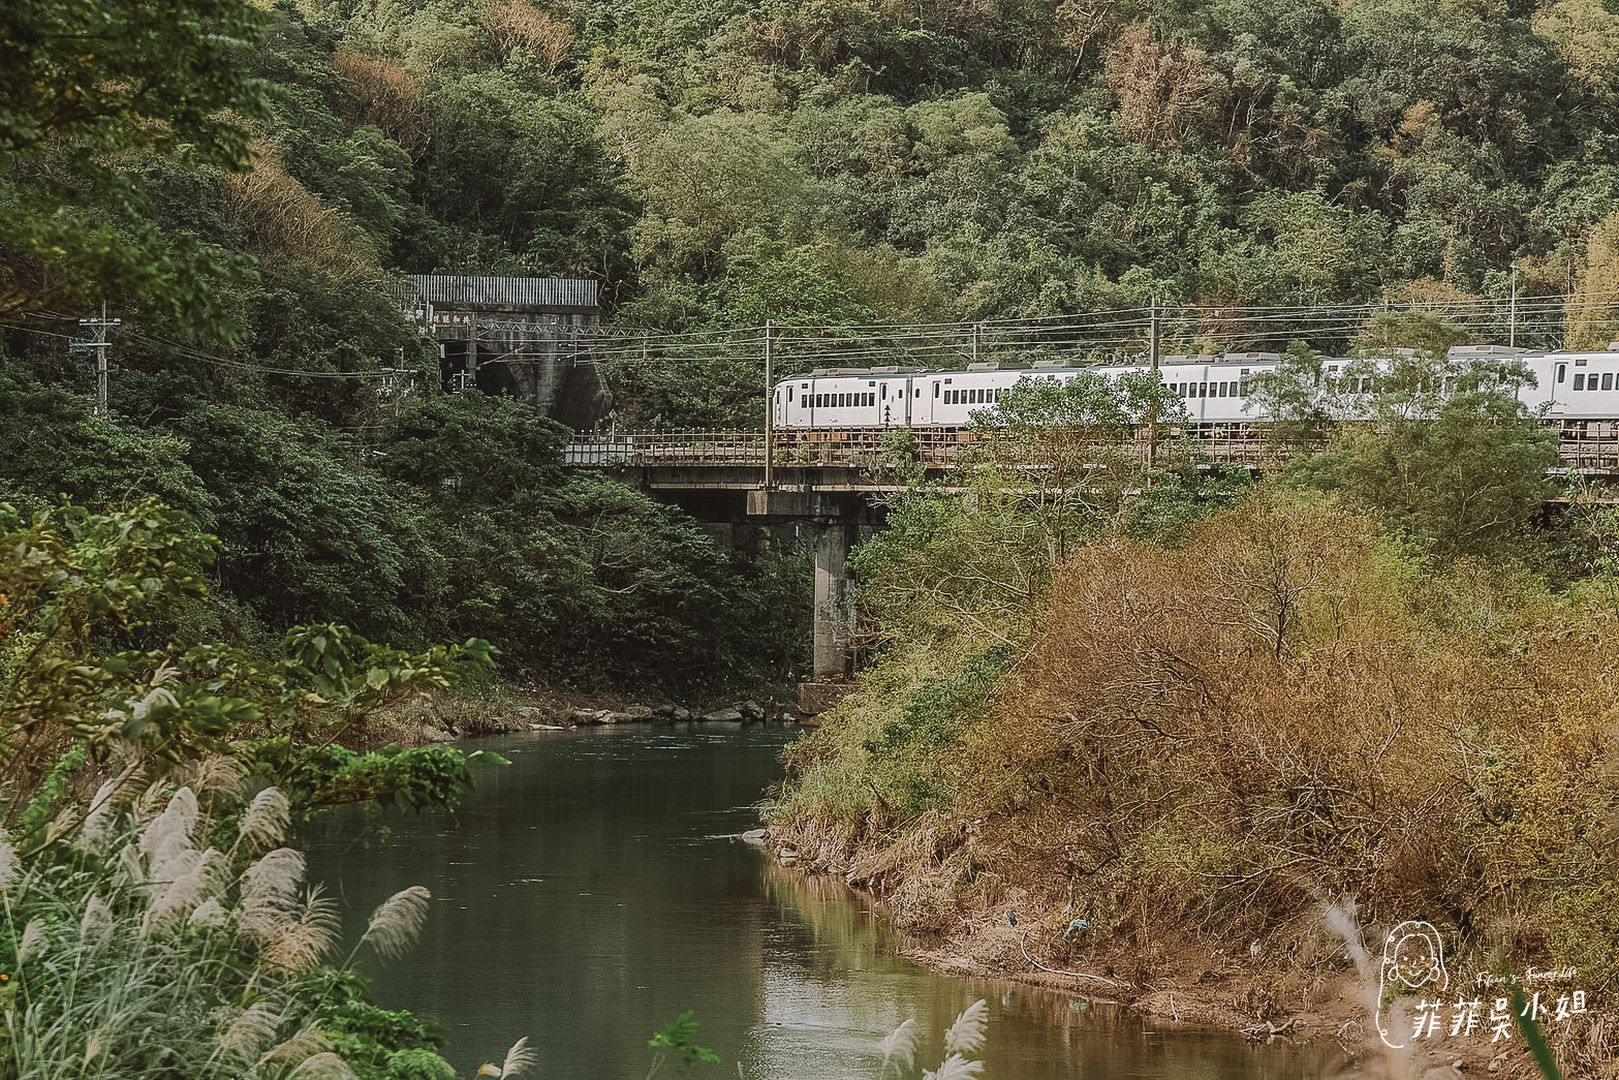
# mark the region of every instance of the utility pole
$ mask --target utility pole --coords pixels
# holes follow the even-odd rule
[[[1518,269],[1515,261],[1511,264],[1510,285],[1509,314],[1509,347],[1515,347],[1516,313],[1517,303],[1517,285]]]
[[[108,319],[106,301],[102,301],[100,319],[79,319],[79,326],[95,329],[95,340],[70,342],[70,352],[81,353],[94,350],[96,355],[96,400],[94,415],[101,417],[108,415],[109,370],[107,352],[110,343],[107,339],[107,331],[121,326],[121,319]]]
[[[764,328],[765,411],[765,441],[764,488],[767,492],[773,488],[774,410],[773,343],[773,321],[767,318]]]
[[[1149,356],[1152,379],[1151,391],[1153,395],[1149,405],[1148,472],[1146,483],[1151,484],[1151,471],[1155,468],[1158,437],[1159,397],[1160,386],[1160,349],[1158,299],[1155,295],[1150,301],[1149,318]]]

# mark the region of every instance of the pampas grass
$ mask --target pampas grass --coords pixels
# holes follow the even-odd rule
[[[217,1052],[249,1064],[258,1059],[272,1041],[283,1017],[269,1001],[259,1001],[237,1012],[221,1030],[217,1040]]]
[[[300,899],[275,921],[264,939],[262,959],[271,968],[290,974],[302,973],[313,967],[334,949],[340,927],[340,920],[336,905],[317,884],[306,889]]]
[[[289,1073],[288,1080],[356,1080],[356,1074],[338,1054],[328,1051],[307,1058]]]
[[[944,1059],[936,1070],[922,1072],[922,1080],[977,1080],[982,1076],[983,1062],[975,1059],[986,1039],[989,1015],[987,1003],[982,998],[961,1011],[947,1030],[943,1038]],[[915,1019],[907,1019],[878,1045],[883,1057],[877,1080],[884,1080],[892,1068],[894,1076],[903,1080],[914,1066],[917,1051]]]
[[[883,1040],[880,1046],[883,1056],[882,1064],[879,1074],[879,1080],[887,1076],[891,1064],[897,1075],[903,1075],[914,1066],[917,1049],[916,1044],[916,1024],[914,1018],[906,1020]]]
[[[15,849],[4,830],[0,828],[0,895],[8,891],[17,873],[17,857]]]
[[[357,1074],[344,1056],[358,1046],[369,1054],[386,1052],[345,1028],[341,1048],[323,1032],[341,1003],[329,1001],[335,973],[317,970],[338,943],[339,925],[335,903],[317,886],[305,886],[305,857],[284,843],[288,816],[285,797],[269,788],[246,806],[219,803],[224,812],[240,809],[236,844],[228,851],[198,844],[219,829],[189,786],[167,794],[155,785],[134,802],[119,799],[117,785],[100,791],[83,820],[93,825],[94,857],[19,859],[0,833],[0,953],[16,957],[7,983],[3,1055],[6,1075],[147,1079],[180,1075],[190,1080],[348,1080]],[[430,894],[411,887],[378,906],[359,942],[390,958],[402,955],[421,930]],[[508,1054],[497,1075],[514,1078],[534,1064],[534,1053],[521,1040]]]
[[[414,944],[426,919],[428,903],[431,897],[430,891],[421,886],[412,886],[393,895],[376,908],[371,917],[360,944],[369,944],[377,954],[386,959],[396,959],[405,954]]]
[[[258,792],[242,816],[238,832],[237,846],[252,850],[275,848],[284,840],[290,827],[290,801],[278,788],[270,787]]]
[[[282,847],[266,853],[244,871],[241,877],[238,922],[242,934],[249,939],[268,940],[296,903],[297,893],[305,875],[305,860],[302,852]]]
[[[988,1015],[987,1003],[981,999],[971,1005],[957,1017],[945,1034],[944,1045],[947,1054],[966,1056],[975,1055],[981,1050],[987,1033]]]
[[[528,1047],[528,1038],[523,1036],[509,1050],[502,1064],[498,1066],[492,1063],[487,1063],[481,1066],[475,1076],[481,1078],[486,1077],[503,1080],[521,1075],[531,1069],[537,1064],[538,1056],[535,1051]]]

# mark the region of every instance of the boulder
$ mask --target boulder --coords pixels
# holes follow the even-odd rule
[[[688,710],[682,707],[674,706],[670,714],[671,719],[677,722],[684,722],[692,719],[692,713]]]
[[[743,714],[735,708],[724,708],[703,715],[701,719],[706,722],[725,722],[734,723],[743,721]]]
[[[743,841],[752,844],[760,846],[764,846],[766,838],[766,830],[762,828],[758,828],[741,833],[739,838]]]
[[[515,708],[513,712],[518,719],[526,722],[539,720],[543,718],[543,710],[533,707],[524,706]]]
[[[618,715],[626,718],[631,721],[646,721],[652,719],[655,714],[655,709],[642,704],[632,704],[625,707]]]
[[[765,711],[757,702],[750,699],[739,704],[735,707],[745,720],[757,722],[765,719]]]
[[[664,703],[654,707],[652,711],[655,716],[662,718],[673,718],[676,708],[673,704]]]

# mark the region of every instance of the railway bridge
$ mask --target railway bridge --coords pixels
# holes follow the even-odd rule
[[[801,696],[808,711],[816,711],[817,686],[847,674],[852,618],[846,560],[861,527],[882,525],[886,498],[924,480],[945,484],[965,452],[999,436],[982,428],[885,429],[671,432],[577,435],[565,447],[564,465],[603,471],[664,501],[678,505],[703,521],[740,526],[791,523],[810,532],[814,542],[813,677]],[[1249,425],[1216,430],[1170,429],[1159,433],[1163,439],[1182,437],[1195,441],[1201,463],[1243,467],[1258,475],[1281,467],[1290,453]],[[1558,441],[1564,464],[1557,472],[1606,485],[1619,478],[1619,423],[1561,427]],[[1124,446],[1145,463],[1154,450],[1143,432]]]

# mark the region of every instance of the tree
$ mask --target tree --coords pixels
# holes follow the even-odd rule
[[[1537,552],[1532,524],[1552,492],[1545,473],[1559,461],[1554,435],[1525,410],[1516,397],[1510,376],[1479,369],[1427,416],[1395,416],[1376,428],[1358,427],[1343,433],[1319,458],[1297,458],[1287,471],[1294,482],[1339,494],[1384,516],[1393,526],[1436,557],[1448,560],[1467,555],[1526,558]]]
[[[1320,356],[1304,342],[1291,342],[1282,355],[1279,365],[1271,370],[1257,373],[1249,378],[1248,407],[1256,421],[1266,422],[1266,434],[1285,447],[1296,450],[1313,449],[1326,439],[1332,419],[1330,390],[1323,382],[1323,370]]]
[[[0,11],[0,201],[0,320],[15,321],[30,309],[108,295],[129,297],[192,328],[223,329],[226,321],[212,290],[244,280],[244,262],[187,234],[167,235],[148,217],[149,204],[126,163],[146,155],[181,157],[196,166],[236,170],[246,163],[248,139],[241,118],[261,112],[260,90],[248,63],[261,16],[242,0],[15,0]]]

